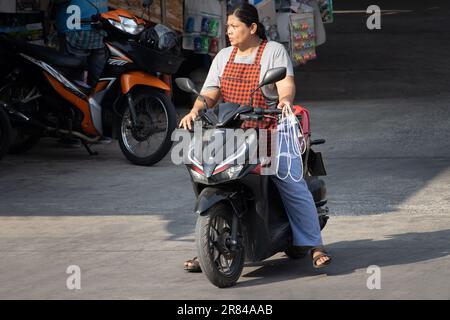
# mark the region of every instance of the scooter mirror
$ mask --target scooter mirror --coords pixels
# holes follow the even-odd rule
[[[265,85],[277,82],[284,79],[286,76],[286,68],[284,67],[278,67],[276,68],[268,69],[263,78],[263,79],[259,85],[259,87],[265,86]]]
[[[199,95],[199,93],[196,89],[194,83],[188,78],[176,78],[175,81],[178,87],[182,90],[189,93],[193,93],[197,95]]]

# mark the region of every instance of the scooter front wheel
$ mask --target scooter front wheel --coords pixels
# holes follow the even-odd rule
[[[155,164],[164,158],[169,151],[172,145],[171,136],[176,126],[176,111],[170,99],[161,91],[150,88],[140,88],[133,92],[133,98],[136,118],[133,122],[130,108],[126,102],[121,109],[121,118],[118,127],[118,135],[119,145],[123,153],[128,160],[135,164],[149,166]]]
[[[233,249],[231,242],[232,213],[231,209],[225,203],[218,203],[209,209],[205,215],[199,215],[197,220],[196,229],[196,241],[198,256],[202,270],[212,284],[220,288],[233,286],[238,280],[242,272],[245,258],[244,248],[239,239],[237,244]],[[238,239],[242,238],[241,233],[242,228],[238,226]]]

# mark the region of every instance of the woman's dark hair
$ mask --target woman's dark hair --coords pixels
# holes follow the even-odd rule
[[[262,23],[259,22],[259,18],[257,8],[247,2],[242,2],[244,3],[239,4],[234,7],[229,11],[228,15],[235,15],[238,19],[249,27],[254,23],[257,25],[257,31],[256,33],[260,39],[266,40],[267,38],[265,33],[265,29]]]

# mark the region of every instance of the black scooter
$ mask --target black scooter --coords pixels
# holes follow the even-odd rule
[[[252,164],[248,161],[249,154],[246,143],[236,147],[232,156],[242,152],[246,154],[245,163],[224,165],[223,163],[211,164],[204,161],[197,161],[194,150],[195,142],[192,142],[189,154],[192,163],[187,164],[197,198],[195,212],[198,216],[195,231],[198,256],[203,272],[214,285],[221,288],[232,286],[237,282],[243,269],[244,261],[255,262],[261,261],[279,252],[284,252],[293,259],[304,257],[306,253],[304,249],[292,245],[292,232],[278,191],[268,175],[261,175],[262,164],[259,158],[256,164]],[[232,103],[222,103],[215,107],[204,112],[199,116],[204,128],[215,130],[225,130],[229,128],[239,128],[242,121],[280,114],[280,110],[273,108],[265,109],[253,107],[251,101],[249,105],[240,105]],[[325,226],[328,218],[326,204],[326,189],[324,181],[317,178],[326,174],[321,154],[313,151],[310,145],[321,144],[326,140],[311,141],[308,132],[306,138],[307,147],[303,155],[304,175],[315,202],[321,229]],[[275,68],[268,71],[257,89],[283,79],[286,74],[286,68]],[[175,83],[183,90],[200,96],[190,79],[178,78]],[[271,105],[276,106],[277,98],[264,95]],[[308,126],[309,119],[305,118],[301,119],[302,126]],[[202,148],[208,147],[208,142],[203,142]],[[296,117],[301,118],[302,113],[298,113]]]

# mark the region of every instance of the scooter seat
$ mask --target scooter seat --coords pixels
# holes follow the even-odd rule
[[[28,55],[35,59],[41,60],[47,63],[52,66],[64,68],[81,68],[85,67],[85,63],[83,58],[78,57],[70,55],[66,55],[59,52],[56,49],[39,45],[31,44],[24,41],[13,39],[15,40],[10,40],[16,48],[18,52]]]

